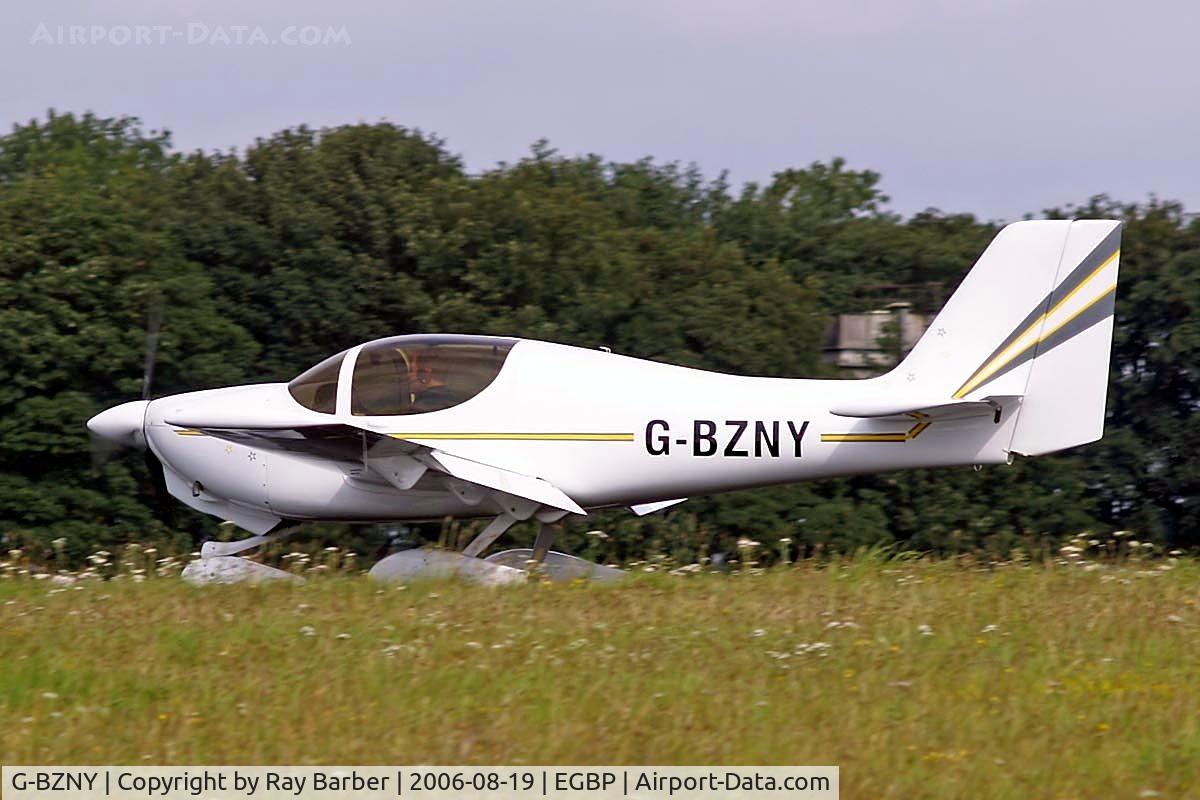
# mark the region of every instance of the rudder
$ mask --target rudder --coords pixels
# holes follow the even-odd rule
[[[1072,221],[1055,287],[1047,302],[1047,309],[1040,319],[1040,329],[1033,349],[1030,371],[1011,446],[1013,452],[1028,456],[1040,455],[1099,440],[1103,434],[1119,264],[1121,223],[1104,220]]]

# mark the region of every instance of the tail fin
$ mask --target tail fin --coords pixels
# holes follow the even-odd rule
[[[1106,220],[1026,221],[1008,225],[997,235],[920,340],[894,373],[921,385],[921,394],[948,397],[948,402],[1022,396],[1010,450],[1023,455],[1038,455],[1094,441],[1102,437],[1113,325],[1121,227],[1119,222]]]

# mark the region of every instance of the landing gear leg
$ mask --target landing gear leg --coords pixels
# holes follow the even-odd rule
[[[472,540],[462,552],[465,557],[477,557],[516,522],[516,518],[506,513],[501,513],[478,535]]]
[[[562,523],[560,521],[551,523],[543,523],[535,540],[533,548],[532,559],[536,564],[540,564],[545,560],[546,556],[562,528]]]
[[[232,556],[238,553],[254,548],[271,541],[277,540],[291,532],[290,529],[282,529],[268,534],[253,536],[238,541],[228,542],[206,541],[201,548],[201,558],[209,558],[227,556]]]

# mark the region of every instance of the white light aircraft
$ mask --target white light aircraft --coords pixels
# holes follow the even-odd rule
[[[457,560],[477,566],[482,553],[515,522],[532,519],[543,523],[531,559],[544,560],[562,518],[618,506],[644,515],[697,495],[815,479],[907,468],[1011,463],[1014,456],[1036,456],[1096,441],[1103,432],[1119,255],[1120,223],[1104,220],[1014,222],[999,233],[909,354],[888,374],[863,380],[783,379],[726,375],[541,341],[466,335],[407,335],[367,342],[328,358],[290,381],[201,391],[121,404],[90,419],[88,429],[107,439],[148,449],[171,495],[194,509],[229,521],[256,535],[235,543],[205,543],[204,556],[226,558],[263,542],[293,522],[319,520],[353,522],[487,518],[492,520]],[[408,557],[397,573],[417,572],[433,563],[425,555]]]

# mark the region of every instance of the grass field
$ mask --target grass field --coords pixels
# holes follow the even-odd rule
[[[0,581],[0,749],[5,763],[589,764],[840,764],[844,797],[1200,797],[1200,565],[1189,561],[981,568],[953,562],[890,562],[868,557],[837,564],[801,564],[760,574],[637,575],[618,585],[530,585],[492,589],[448,582],[381,589],[359,576],[328,576],[299,585],[188,587],[173,579],[86,581],[67,587],[18,577]]]

